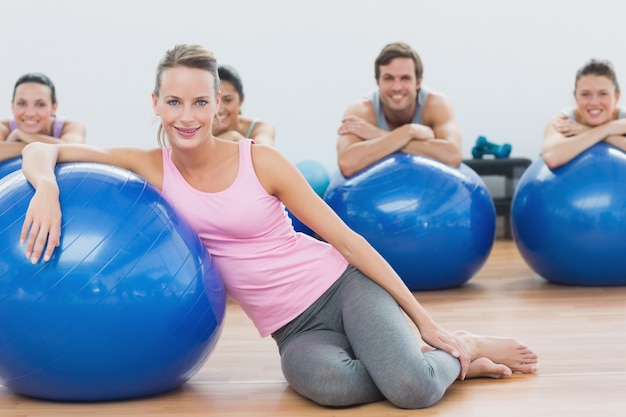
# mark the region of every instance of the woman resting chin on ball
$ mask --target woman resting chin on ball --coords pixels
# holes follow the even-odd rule
[[[274,146],[275,134],[275,130],[273,126],[265,122],[247,117],[241,116],[241,107],[244,100],[243,85],[237,71],[231,66],[221,65],[218,69],[220,79],[221,99],[220,105],[213,128],[213,134],[218,137],[225,139],[236,141],[246,138],[252,139],[258,144]]]

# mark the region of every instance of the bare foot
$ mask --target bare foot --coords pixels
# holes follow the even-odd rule
[[[468,371],[466,375],[466,379],[471,378],[478,378],[482,377],[499,379],[511,376],[513,371],[505,365],[497,364],[485,357],[481,357],[474,360],[470,363]]]
[[[538,372],[538,355],[531,349],[514,339],[510,338],[477,335],[464,331],[458,331],[453,333],[465,342],[470,352],[470,359],[472,362],[479,358],[486,358],[496,364],[502,364],[509,368],[512,372],[525,373],[534,373]]]

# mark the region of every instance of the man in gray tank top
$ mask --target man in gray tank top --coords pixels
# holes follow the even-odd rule
[[[431,91],[422,86],[423,65],[419,56],[408,44],[396,42],[385,46],[375,61],[375,76],[378,89],[368,96],[353,103],[345,111],[341,126],[338,131],[339,135],[337,146],[339,170],[346,177],[351,176],[388,155],[399,151],[425,156],[455,167],[460,165],[462,159],[461,136],[460,130],[454,116],[452,105],[443,94]]]

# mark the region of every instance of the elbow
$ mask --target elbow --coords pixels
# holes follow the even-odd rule
[[[460,146],[460,145],[456,147],[455,148],[454,152],[451,152],[449,158],[448,164],[453,167],[458,168],[461,166],[463,159],[462,150]]]
[[[462,156],[460,153],[453,155],[445,161],[446,164],[451,166],[455,168],[459,168],[461,166],[462,160]]]
[[[58,155],[58,145],[47,144],[42,142],[31,142],[22,148],[21,154],[23,159],[28,158],[32,158],[36,155],[45,154]]]
[[[352,176],[356,174],[360,169],[360,167],[356,165],[353,161],[351,161],[344,157],[339,156],[338,161],[338,166],[339,170],[343,177],[347,178]]]
[[[458,169],[461,165],[463,160],[461,152],[449,152],[451,153],[442,154],[435,158],[435,159],[444,164]]]
[[[440,142],[428,141],[424,144],[428,147],[418,152],[418,154],[422,154],[438,161],[444,164],[455,168],[459,168],[463,161],[463,156],[461,146],[451,143],[447,144],[443,147],[440,146]]]
[[[41,148],[41,147],[46,145],[40,142],[32,142],[27,144],[22,148],[21,153],[22,157],[25,157],[30,154],[37,151],[37,149]]]
[[[545,163],[547,167],[551,170],[553,170],[561,166],[567,162],[561,157],[560,157],[553,152],[546,152],[541,154],[541,156]]]
[[[540,156],[543,160],[546,166],[551,170],[556,169],[567,162],[572,158],[567,159],[563,154],[564,154],[563,150],[550,145],[546,146],[545,143],[542,147]]]
[[[348,178],[354,175],[357,171],[348,168],[342,167],[340,165],[339,170],[341,174],[344,178]]]

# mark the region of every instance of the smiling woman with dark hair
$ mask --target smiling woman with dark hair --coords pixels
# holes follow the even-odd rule
[[[244,101],[243,83],[237,71],[232,66],[224,65],[218,66],[218,72],[220,80],[221,98],[221,102],[213,128],[213,133],[220,138],[238,141],[245,138],[253,139],[257,144],[261,144],[273,146],[275,138],[275,130],[273,126],[265,122],[247,117],[241,116],[241,107]]]
[[[551,168],[556,168],[568,162],[597,143],[603,141],[620,149],[626,151],[626,109],[619,107],[620,89],[612,63],[606,60],[591,59],[576,72],[574,95],[576,106],[564,109],[550,120],[545,130],[542,152],[542,156],[546,164]]]
[[[56,114],[58,105],[55,87],[51,80],[46,75],[39,73],[29,73],[20,77],[15,84],[12,100],[12,106],[13,118],[0,121],[0,160],[18,157],[26,144],[33,142],[56,143],[85,143],[85,128],[83,124],[75,121],[68,120]]]

